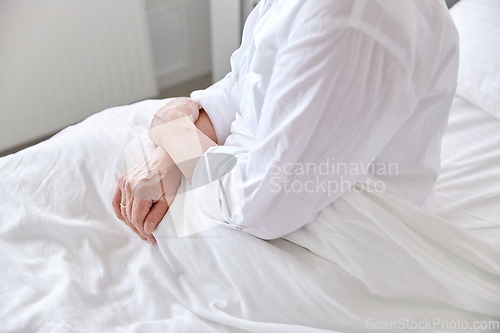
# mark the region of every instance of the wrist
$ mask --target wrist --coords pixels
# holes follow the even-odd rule
[[[198,114],[195,119],[194,115],[193,117],[193,112],[188,111],[188,110],[177,109],[173,109],[169,111],[162,117],[165,123],[166,123],[177,120],[183,118],[188,118],[194,123],[198,117]]]
[[[184,112],[177,110],[173,110],[163,114],[162,119],[162,123],[149,129],[148,134],[149,138],[157,145],[165,150],[166,152],[167,148],[166,142],[167,143],[174,138],[173,133],[182,128],[189,128],[189,125],[194,126],[194,121],[192,116],[187,116]]]
[[[150,155],[148,159],[152,163],[153,167],[159,169],[172,167],[170,166],[174,165],[175,167],[175,163],[171,157],[166,150],[159,146],[158,146],[154,152]]]
[[[200,110],[202,109],[200,105],[194,100],[190,98],[184,97],[183,97],[176,99],[176,101],[178,103],[178,107],[174,108],[173,108],[172,112],[177,113],[183,113],[185,117],[186,116],[192,118],[193,124],[198,119]],[[179,118],[175,118],[173,119],[177,119]]]

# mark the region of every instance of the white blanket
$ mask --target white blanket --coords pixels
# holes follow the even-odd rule
[[[169,213],[154,233],[159,243],[153,246],[141,240],[113,215],[111,196],[118,178],[125,170],[124,150],[127,143],[146,130],[153,115],[166,101],[145,101],[132,105],[109,109],[65,130],[51,139],[0,161],[0,320],[2,332],[328,332],[364,332],[385,324],[411,325],[425,321],[467,322],[470,330],[475,321],[500,320],[500,253],[498,238],[472,233],[468,227],[429,213],[393,196],[350,192],[322,212],[316,221],[283,239],[264,241],[232,229],[216,227],[190,237],[177,239]],[[434,326],[435,331],[447,331],[441,326]]]

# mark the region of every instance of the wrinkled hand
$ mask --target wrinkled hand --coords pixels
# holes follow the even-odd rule
[[[148,240],[152,243],[156,242],[152,233],[163,218],[174,198],[181,179],[181,173],[170,157],[163,149],[159,147],[148,158],[148,162],[143,162],[131,170],[120,177],[112,202],[115,214],[119,219],[123,221],[137,234],[144,240]]]
[[[155,115],[151,123],[150,129],[156,127],[174,119],[187,116],[192,118],[193,123],[197,121],[199,114],[200,107],[197,102],[189,98],[182,97],[171,101],[161,108]]]

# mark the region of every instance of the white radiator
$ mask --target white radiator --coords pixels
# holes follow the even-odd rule
[[[146,13],[141,0],[0,0],[0,151],[40,138],[81,120],[94,113],[109,107],[130,103],[157,95],[158,91],[153,65]]]

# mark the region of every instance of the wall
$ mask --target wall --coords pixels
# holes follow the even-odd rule
[[[78,1],[56,0],[45,1],[33,0],[0,0],[0,152],[49,135],[69,125],[79,122],[94,113],[109,107],[126,104],[153,97],[158,93],[151,52],[146,13],[142,0],[92,0]]]
[[[210,0],[211,31],[212,55],[212,79],[215,82],[223,78],[231,69],[229,60],[231,55],[239,46],[241,42],[241,5],[239,0]]]
[[[147,11],[157,78],[161,90],[182,82],[211,72],[211,58],[209,0],[145,0]]]

